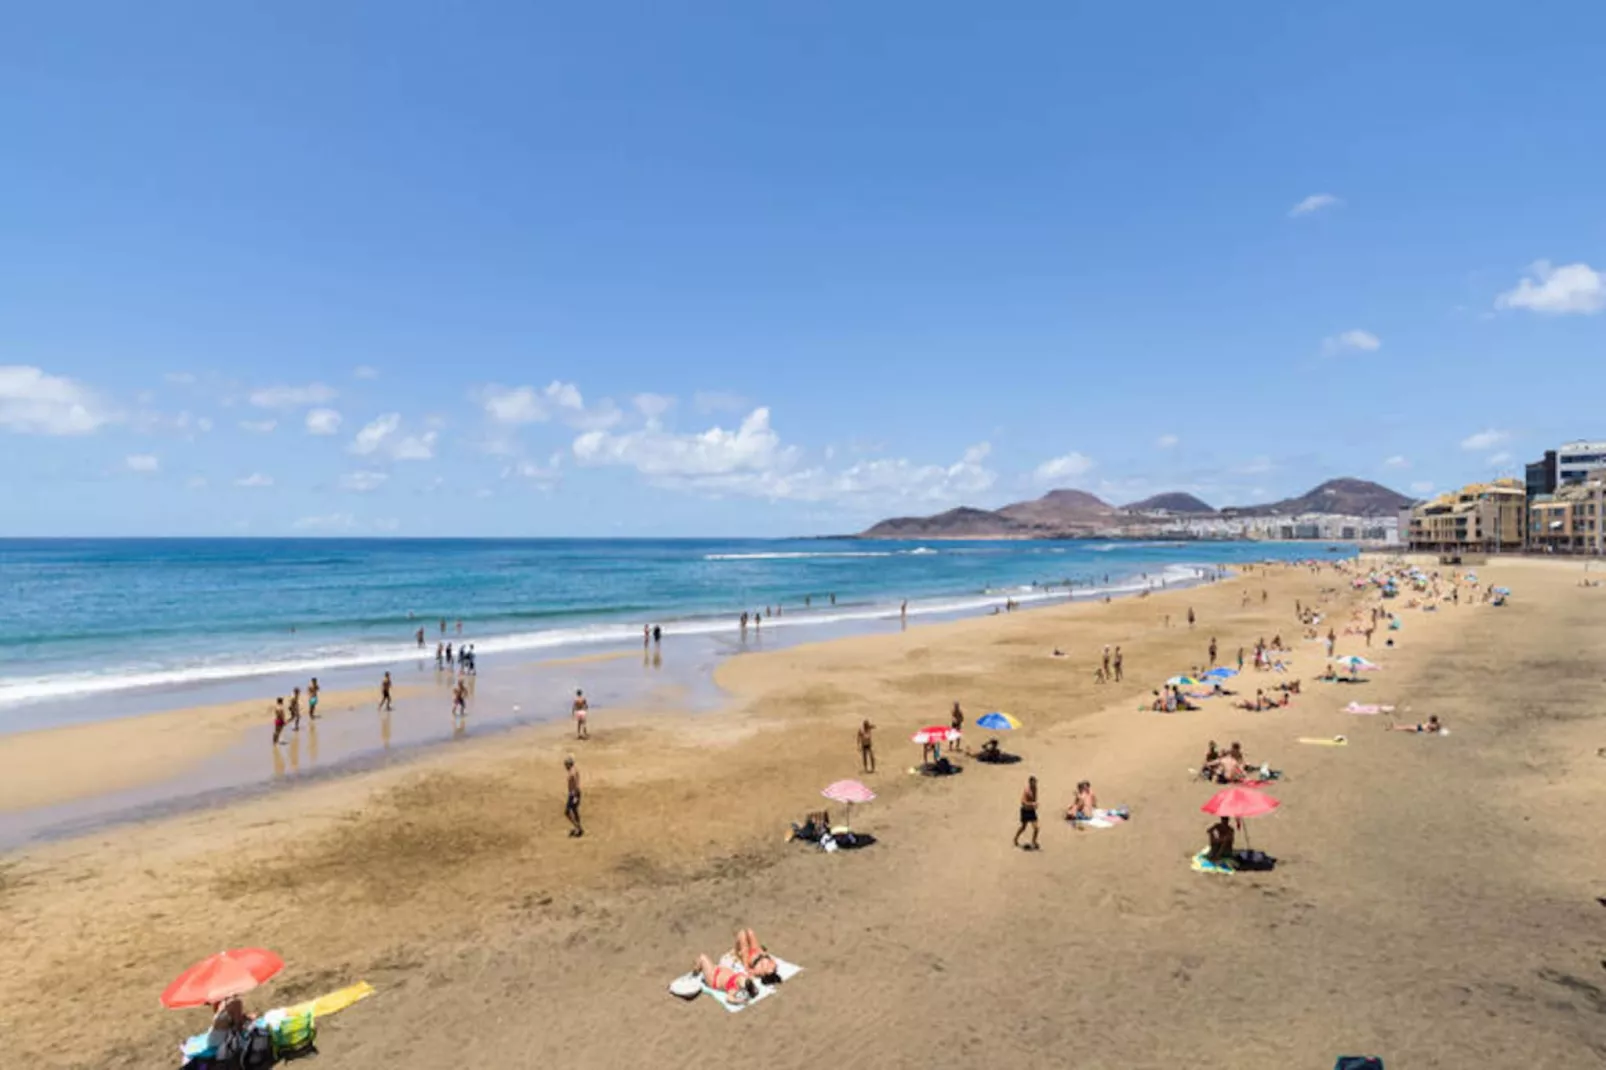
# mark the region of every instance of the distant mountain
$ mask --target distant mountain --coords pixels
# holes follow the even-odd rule
[[[864,532],[860,537],[891,539],[937,538],[967,538],[1030,537],[1032,533],[1030,528],[998,513],[967,507],[960,507],[929,517],[909,517],[893,518],[879,522]]]
[[[1348,478],[1329,480],[1301,496],[1263,505],[1227,508],[1218,513],[1196,496],[1180,492],[1162,493],[1117,509],[1089,492],[1072,489],[1056,489],[1035,500],[1015,503],[994,511],[962,507],[929,517],[902,517],[880,521],[859,537],[891,539],[951,538],[1072,538],[1090,536],[1129,535],[1137,538],[1164,529],[1172,521],[1143,516],[1146,512],[1165,511],[1171,515],[1201,518],[1218,515],[1224,518],[1282,516],[1319,513],[1369,517],[1391,516],[1414,500],[1374,482]]]
[[[1181,492],[1170,492],[1155,495],[1122,507],[1122,512],[1137,513],[1161,511],[1173,514],[1213,514],[1216,510],[1210,505],[1193,495]]]
[[[1323,513],[1370,517],[1392,516],[1403,506],[1412,504],[1413,499],[1374,482],[1350,478],[1338,478],[1323,483],[1301,496],[1263,505],[1223,509],[1223,516],[1287,516],[1311,513]]]
[[[1117,516],[1117,510],[1094,495],[1083,491],[1071,489],[1056,489],[1035,500],[1012,504],[997,511],[998,515],[1030,527],[1056,529],[1108,522]]]

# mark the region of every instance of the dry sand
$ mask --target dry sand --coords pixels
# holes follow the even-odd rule
[[[1329,1067],[1338,1052],[1384,1054],[1392,1067],[1583,1067],[1606,1062],[1602,821],[1602,652],[1606,650],[1606,590],[1578,589],[1579,568],[1515,562],[1478,570],[1517,591],[1510,605],[1406,611],[1397,649],[1370,651],[1386,667],[1362,685],[1318,685],[1319,646],[1298,641],[1292,606],[1341,580],[1288,568],[1191,591],[971,620],[732,659],[719,673],[733,703],[718,715],[594,718],[594,740],[577,745],[551,726],[440,748],[416,762],[32,849],[0,859],[0,918],[8,965],[0,974],[0,1029],[18,1066],[165,1066],[179,1038],[205,1024],[201,1012],[160,1012],[155,995],[186,964],[224,945],[261,944],[280,950],[291,966],[249,1001],[264,1007],[366,977],[380,994],[323,1025],[321,1067],[673,1066],[749,1057],[773,1068],[995,1065]],[[1252,823],[1253,840],[1281,860],[1276,872],[1217,877],[1190,872],[1187,857],[1202,844],[1209,787],[1188,777],[1210,737],[1285,769],[1280,812]],[[1288,710],[1255,714],[1225,707],[1166,716],[1136,710],[1153,685],[1201,660],[1213,634],[1224,657],[1278,632],[1294,643],[1306,693]],[[698,952],[718,953],[743,924],[807,970],[772,999],[737,1016],[664,992]],[[974,716],[1001,707],[1027,723],[1006,745],[1026,761],[938,780],[909,776],[915,727],[943,719],[955,698]],[[852,729],[866,715],[877,722],[881,772],[864,778],[882,796],[854,815],[876,846],[829,856],[781,840],[787,821],[818,805],[821,785],[858,772]],[[1076,834],[1055,817],[1082,778],[1135,817],[1120,829]],[[1352,698],[1442,715],[1453,733],[1439,739],[1384,732],[1379,719],[1336,712]],[[560,756],[573,748],[587,779],[587,838],[564,837]],[[1043,785],[1042,852],[1011,849],[1018,795],[1028,773]],[[1103,642],[1125,647],[1127,683],[1098,686],[1091,674]],[[1345,590],[1328,603],[1340,625],[1361,598]],[[1300,746],[1298,736],[1349,735],[1349,747]],[[113,745],[162,749],[165,735],[124,738]]]

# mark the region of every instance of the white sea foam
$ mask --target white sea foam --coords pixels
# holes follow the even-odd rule
[[[310,676],[348,669],[432,661],[433,649],[420,650],[410,642],[324,647],[257,661],[231,658],[160,669],[120,666],[93,673],[70,673],[0,679],[0,708],[34,702],[73,699],[138,690],[211,684],[273,676]],[[910,617],[975,613],[1001,606],[1006,598],[1020,604],[1073,600],[1079,601],[1140,592],[1162,578],[1167,584],[1196,581],[1205,570],[1197,566],[1169,565],[1145,579],[1135,576],[1105,586],[1066,588],[1027,587],[908,601]],[[475,653],[488,656],[558,650],[574,647],[634,644],[642,635],[639,623],[595,623],[473,639]],[[901,614],[896,602],[797,611],[763,620],[761,632],[895,619]],[[666,636],[728,635],[736,631],[733,617],[725,616],[662,622]]]

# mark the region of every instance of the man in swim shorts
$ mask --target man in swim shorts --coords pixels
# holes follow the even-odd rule
[[[320,685],[317,678],[311,678],[307,691],[309,720],[317,720],[317,708],[319,700]]]
[[[588,739],[589,737],[587,721],[589,706],[582,690],[577,689],[575,698],[572,704],[572,713],[576,721],[576,739]]]
[[[1020,838],[1029,825],[1032,831],[1031,843],[1024,849],[1037,851],[1039,833],[1037,809],[1038,790],[1036,776],[1031,776],[1021,796],[1019,813],[1020,824],[1013,841],[1015,846],[1020,847]]]
[[[571,838],[578,838],[584,835],[580,817],[581,795],[581,785],[580,776],[572,756],[568,756],[563,760],[567,775],[567,790],[565,815],[572,825],[570,834]]]

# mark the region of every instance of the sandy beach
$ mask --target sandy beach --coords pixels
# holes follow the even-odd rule
[[[1338,653],[1365,653],[1383,666],[1360,684],[1320,684],[1321,645],[1301,639],[1293,603],[1317,604],[1337,627],[1379,602],[1334,571],[1280,566],[1189,590],[956,621],[725,659],[717,674],[730,702],[714,714],[598,709],[590,742],[575,743],[569,724],[533,726],[431,749],[410,761],[0,855],[0,917],[9,964],[0,976],[0,1026],[19,1065],[113,1068],[177,1065],[177,1042],[206,1025],[204,1013],[159,1010],[156,994],[185,966],[222,946],[271,946],[290,965],[247,1000],[257,1010],[367,979],[378,994],[323,1024],[318,1066],[689,1066],[741,1052],[774,1067],[998,1065],[1324,1067],[1339,1054],[1379,1054],[1398,1067],[1578,1067],[1606,1064],[1602,804],[1601,651],[1606,648],[1606,589],[1580,589],[1580,564],[1500,560],[1478,569],[1480,580],[1513,588],[1510,604],[1405,609],[1393,649],[1340,634]],[[259,704],[193,719],[185,710],[0,742],[0,811],[38,805],[194,767],[261,715]],[[1212,876],[1189,869],[1210,819],[1198,809],[1214,788],[1192,777],[1208,740],[1241,740],[1250,759],[1283,770],[1278,813],[1249,822],[1254,844],[1279,859],[1274,872]],[[1162,715],[1139,709],[1162,680],[1204,662],[1213,636],[1224,663],[1281,633],[1304,691],[1289,708],[1254,714],[1211,699],[1201,711]],[[743,925],[805,971],[760,1005],[730,1016],[705,997],[686,1005],[664,989],[701,952],[716,956]],[[956,699],[970,720],[999,708],[1025,723],[1002,742],[1024,761],[937,779],[914,776],[916,728],[942,722]],[[831,780],[860,776],[853,729],[874,720],[880,771],[861,777],[879,796],[853,813],[873,847],[830,855],[782,839]],[[1076,832],[1058,817],[1082,778],[1134,819],[1111,830]],[[1452,734],[1434,738],[1384,731],[1388,717],[1340,713],[1347,702],[1398,704],[1401,721],[1439,714]],[[562,755],[574,753],[586,782],[585,839],[564,835]],[[1042,784],[1042,851],[1010,846],[1026,776]],[[1125,682],[1094,682],[1101,646],[1123,646]],[[1238,686],[1249,694],[1273,680],[1247,671]],[[1347,746],[1301,745],[1342,734]]]

